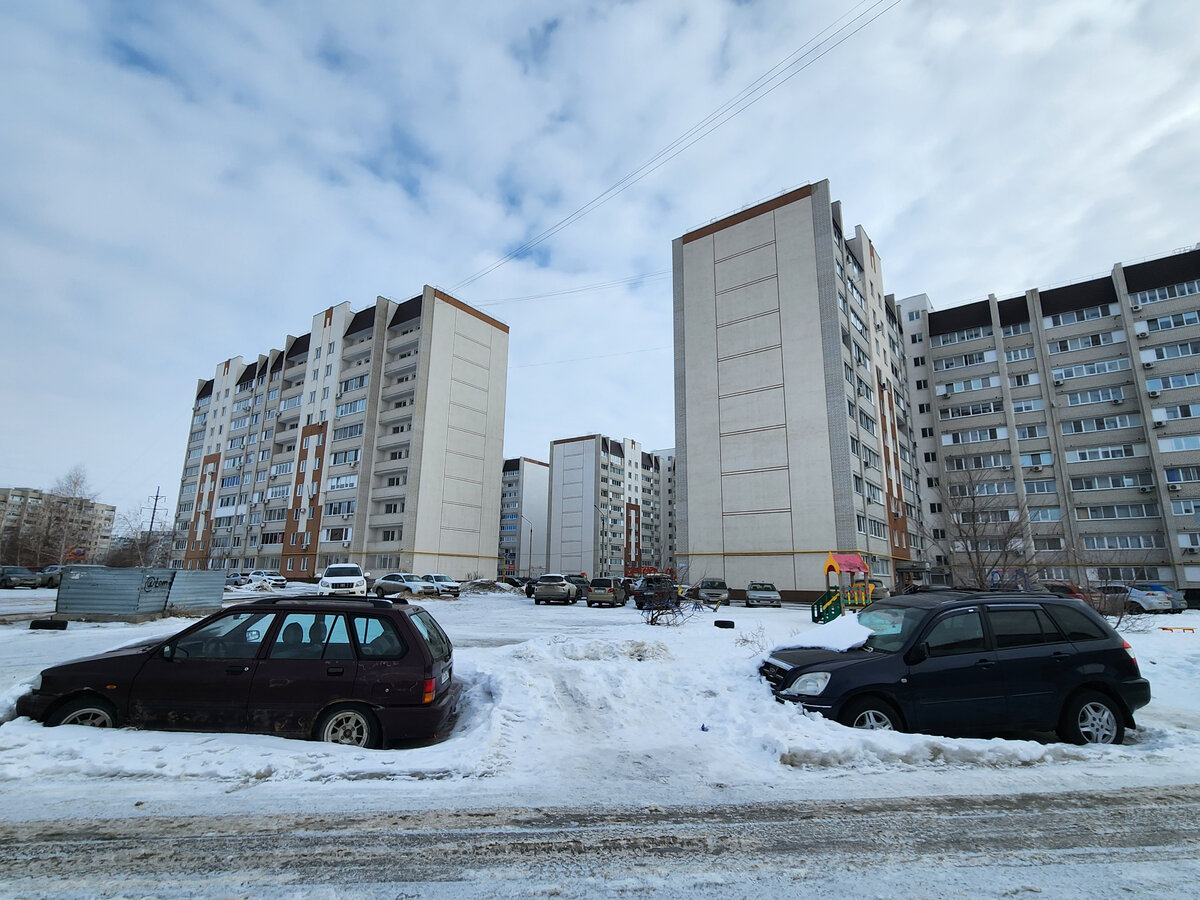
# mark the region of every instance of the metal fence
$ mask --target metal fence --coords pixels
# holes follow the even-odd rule
[[[63,571],[56,604],[56,615],[96,619],[146,619],[173,615],[206,614],[220,609],[224,588],[224,573],[219,571],[193,571],[162,568],[110,568],[98,566],[68,566]]]

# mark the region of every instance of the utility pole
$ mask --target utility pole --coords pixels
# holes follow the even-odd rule
[[[158,506],[160,501],[166,498],[160,495],[161,486],[157,486],[155,495],[151,498],[154,502],[149,526],[147,534],[147,550],[149,550],[151,545],[154,544],[154,527]],[[144,560],[144,563],[152,564],[155,560]],[[157,549],[154,555],[157,556]]]

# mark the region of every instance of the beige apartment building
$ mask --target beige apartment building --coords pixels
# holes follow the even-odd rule
[[[373,305],[355,312],[346,302],[313,315],[311,331],[249,361],[237,356],[219,365],[213,378],[198,382],[180,487],[172,565],[177,568],[278,569],[288,578],[313,578],[331,563],[351,561],[378,575],[390,570],[445,573],[460,578],[495,572],[508,350],[508,326],[428,285],[420,295],[401,303],[380,296]]]
[[[521,457],[504,460],[501,487],[499,541],[499,575],[534,577],[547,572],[547,506],[549,486],[549,463]]]
[[[1200,324],[1200,248],[1113,268],[1109,276],[934,311],[925,294],[900,301],[909,359],[910,392],[915,401],[924,510],[930,537],[927,557],[935,580],[952,583],[1061,580],[1081,584],[1155,582],[1182,588],[1200,586]]]
[[[80,497],[66,497],[31,488],[0,488],[0,556],[5,564],[35,566],[73,563],[104,564],[111,546],[116,512],[115,507]]]
[[[830,551],[858,552],[886,584],[911,573],[922,550],[914,445],[901,324],[893,299],[885,295],[881,259],[861,225],[847,235],[840,203],[831,201],[829,183],[825,180],[787,193],[687,233],[673,242],[676,428],[677,553],[681,579],[722,578],[734,589],[762,579],[784,590],[814,593],[824,588],[824,564]]]
[[[546,545],[547,571],[585,574],[589,577],[635,575],[644,570],[675,572],[669,495],[673,458],[670,451],[646,452],[636,440],[611,438],[595,434],[553,441],[550,448],[549,494],[546,517]]]

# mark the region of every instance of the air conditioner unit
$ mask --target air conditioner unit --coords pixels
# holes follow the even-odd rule
[[[1139,340],[1142,339],[1146,339],[1150,336],[1148,332],[1144,332],[1138,331],[1140,332],[1136,332],[1136,336]]]
[[[1113,405],[1119,405],[1123,403],[1123,397],[1114,397],[1111,401]]]
[[[1149,493],[1152,491],[1152,487],[1148,486],[1139,487],[1139,492],[1144,493]]]
[[[1040,472],[1043,470],[1043,466],[1039,465],[1036,465],[1029,467],[1029,470],[1033,472]]]
[[[1143,361],[1142,364],[1143,369],[1154,369],[1154,362],[1150,361]]]
[[[1160,396],[1160,392],[1157,390],[1149,390],[1147,395],[1151,398],[1156,398]]]
[[[1171,492],[1177,492],[1180,490],[1180,486],[1177,484],[1169,484],[1167,489]]]
[[[1141,310],[1141,306],[1137,304],[1131,304],[1130,308],[1132,312],[1137,312]]]
[[[1001,467],[1003,472],[1004,471],[1011,471],[1012,467],[1011,465],[1005,465]]]
[[[351,469],[352,468],[357,467],[358,463],[357,459],[350,462]]]
[[[349,547],[350,545],[350,541],[344,541],[343,544],[344,547]]]
[[[1189,546],[1184,548],[1182,552],[1186,554],[1194,554],[1198,551],[1196,547]]]
[[[1153,428],[1166,428],[1166,421],[1155,421],[1153,424]]]
[[[1065,383],[1063,379],[1054,379],[1054,385],[1057,386],[1061,386]]]
[[[348,514],[343,514],[341,519],[347,520],[351,518],[352,517]]]

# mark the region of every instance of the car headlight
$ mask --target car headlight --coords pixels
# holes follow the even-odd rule
[[[319,583],[319,587],[326,587],[326,588],[330,586],[328,581],[324,579],[322,579]]]
[[[787,688],[779,692],[781,696],[812,696],[819,695],[829,683],[831,676],[830,672],[809,672],[801,675]]]
[[[362,587],[366,585],[365,579],[357,579],[355,583],[356,587]]]

